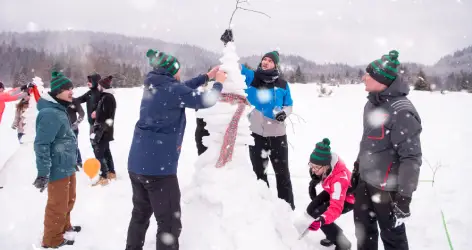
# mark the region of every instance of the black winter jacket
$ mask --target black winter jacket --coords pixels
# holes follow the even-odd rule
[[[112,141],[114,140],[114,123],[116,107],[116,102],[115,98],[111,89],[105,89],[101,94],[100,99],[98,105],[96,109],[96,117],[95,122],[93,128],[93,133],[95,133],[96,143],[100,142],[101,140]]]
[[[78,129],[78,125],[83,121],[85,114],[83,109],[81,105],[77,100],[73,100],[73,102],[67,107],[67,111],[72,130],[74,130],[74,131]],[[77,117],[77,115],[78,113],[79,117]]]
[[[398,78],[387,89],[379,93],[370,93],[364,109],[364,130],[360,145],[360,150],[358,156],[360,178],[369,184],[381,190],[399,192],[401,196],[411,197],[417,187],[422,159],[422,154],[420,138],[420,134],[422,130],[421,120],[418,113],[410,100],[406,97],[410,90],[408,85]]]
[[[80,97],[74,99],[74,101],[75,101],[81,104],[82,103],[86,102],[87,115],[88,121],[90,125],[93,125],[95,120],[91,117],[91,114],[96,110],[98,103],[100,99],[100,91],[95,87],[93,88],[92,88]]]

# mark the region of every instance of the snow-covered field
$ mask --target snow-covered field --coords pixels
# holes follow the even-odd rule
[[[420,113],[423,123],[422,143],[424,156],[419,187],[413,198],[411,220],[406,224],[411,249],[446,250],[449,246],[441,215],[443,210],[454,250],[472,250],[472,243],[467,236],[472,228],[472,217],[469,210],[472,199],[467,184],[472,173],[468,156],[472,134],[472,116],[467,108],[472,106],[472,95],[464,93],[441,94],[415,91],[409,95]],[[290,144],[290,166],[297,210],[303,211],[309,202],[308,187],[309,177],[307,167],[308,158],[316,143],[326,136],[331,139],[333,149],[350,165],[355,160],[362,131],[362,111],[367,97],[361,85],[334,88],[332,97],[318,98],[317,85],[292,85],[291,89],[294,102],[294,114],[288,124],[288,136]],[[72,214],[72,223],[83,226],[83,231],[77,235],[68,235],[76,240],[75,245],[63,249],[92,250],[111,250],[124,249],[128,224],[131,214],[131,187],[127,173],[127,158],[134,126],[138,116],[141,93],[140,88],[116,90],[117,112],[115,123],[115,140],[111,145],[119,179],[105,187],[90,187],[88,177],[82,172],[78,174],[77,201]],[[6,109],[0,129],[0,172],[0,186],[5,186],[0,191],[0,250],[29,250],[39,246],[42,235],[44,210],[46,199],[46,193],[41,193],[31,185],[36,176],[35,159],[32,144],[28,143],[19,146],[16,139],[16,132],[10,128],[14,113],[11,102]],[[195,124],[195,112],[187,110],[187,127],[179,167],[179,182],[183,190],[191,182],[197,155],[194,138]],[[185,235],[185,227],[197,219],[185,215],[194,213],[188,212],[183,199],[182,213],[183,227],[181,250],[192,250],[192,235]],[[93,157],[88,135],[88,126],[85,121],[80,128],[79,142],[83,158]],[[353,217],[352,212],[342,216],[337,220],[355,246]],[[155,249],[156,224],[150,223],[145,250]],[[308,234],[306,239],[314,246],[310,249],[327,249],[317,244],[324,234],[317,232]],[[442,166],[437,172],[433,187],[431,167]],[[276,196],[275,182],[271,171],[271,192]],[[255,242],[253,249],[267,249]],[[77,95],[87,90],[82,88],[76,91]],[[206,231],[205,225],[201,225],[202,234]]]

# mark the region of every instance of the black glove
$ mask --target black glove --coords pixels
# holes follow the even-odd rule
[[[309,184],[309,193],[311,200],[314,200],[317,195],[316,187],[321,181],[321,177],[316,175],[313,173],[312,172],[310,168],[309,171],[309,172],[312,179]]]
[[[224,44],[225,45],[229,42],[234,42],[233,34],[231,29],[226,29],[224,33],[222,35],[220,39]]]
[[[35,83],[31,82],[27,84],[27,88],[29,89],[34,87],[35,85]]]
[[[286,111],[282,111],[278,113],[277,113],[275,117],[276,120],[280,122],[284,122],[287,117],[286,113],[284,112]]]
[[[360,177],[359,168],[359,164],[357,160],[354,164],[354,168],[352,172],[351,179],[351,184],[347,191],[347,193],[354,194],[355,191],[358,185]]]
[[[394,198],[392,203],[392,207],[394,219],[394,223],[393,227],[397,227],[402,225],[407,218],[411,216],[409,207],[411,202],[411,198],[409,197],[403,196],[398,193],[397,193]]]
[[[44,177],[38,176],[35,180],[33,184],[36,188],[40,189],[40,192],[43,192],[47,187],[49,180],[49,178],[48,177]]]
[[[28,89],[28,86],[26,85],[22,85],[20,88],[21,91],[24,91]]]

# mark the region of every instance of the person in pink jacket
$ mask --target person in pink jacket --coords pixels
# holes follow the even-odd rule
[[[320,244],[327,247],[335,244],[335,250],[347,250],[351,249],[351,243],[343,233],[343,231],[335,222],[341,215],[352,210],[354,206],[355,198],[350,189],[351,183],[351,172],[347,169],[345,164],[336,154],[331,152],[330,144],[330,140],[326,138],[321,142],[317,143],[315,148],[310,156],[309,164],[312,180],[310,183],[309,191],[312,201],[308,206],[306,211],[308,215],[312,217],[313,221],[308,229],[313,232],[321,229],[327,238],[321,241]],[[320,182],[324,191],[316,195],[316,185]]]
[[[5,88],[3,83],[1,81],[0,83],[0,125],[1,123],[3,114],[5,107],[5,103],[15,101],[21,99],[27,95],[24,91],[28,88],[26,84],[20,88],[15,88],[11,90],[5,92]]]

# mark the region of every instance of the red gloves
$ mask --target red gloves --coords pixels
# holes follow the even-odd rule
[[[323,217],[320,217],[318,218],[314,221],[312,223],[309,227],[309,230],[312,231],[316,231],[320,229],[322,225],[323,226],[325,222],[325,221]]]

